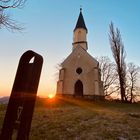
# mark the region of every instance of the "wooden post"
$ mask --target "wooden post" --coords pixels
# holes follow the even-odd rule
[[[42,67],[43,61],[43,57],[38,54],[30,50],[29,50],[22,55],[20,59],[16,75],[8,105],[4,121],[2,131],[0,137],[1,140],[10,140],[14,139],[19,140],[28,140],[29,138],[29,132],[30,130],[33,113],[36,97],[39,81]]]

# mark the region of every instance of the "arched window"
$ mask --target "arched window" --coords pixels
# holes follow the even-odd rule
[[[81,41],[82,34],[80,30],[78,33],[78,41]]]

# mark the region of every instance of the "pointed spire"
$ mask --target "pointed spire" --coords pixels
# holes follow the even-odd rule
[[[77,21],[77,23],[75,27],[74,31],[78,28],[84,28],[87,32],[87,30],[84,20],[82,13],[82,8],[80,8],[80,12],[79,17]]]

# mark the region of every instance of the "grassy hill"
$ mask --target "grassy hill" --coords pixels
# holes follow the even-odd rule
[[[30,134],[30,140],[140,140],[140,104],[124,104],[112,102],[97,102],[84,100],[80,99],[66,98],[56,98],[52,99],[37,99],[37,100],[34,112]],[[0,128],[1,128],[4,115],[5,111],[5,106],[0,106]]]

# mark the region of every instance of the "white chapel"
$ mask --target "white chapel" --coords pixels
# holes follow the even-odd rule
[[[88,48],[87,36],[88,30],[85,24],[85,22],[82,14],[82,10],[80,7],[80,13],[75,27],[73,33],[73,41],[72,45],[73,45],[72,51],[68,57],[61,63],[61,68],[59,72],[59,78],[57,84],[57,88],[56,95],[71,95],[75,97],[78,96],[93,99],[103,99],[104,97],[103,88],[103,84],[101,80],[99,65],[98,61],[87,52]]]

